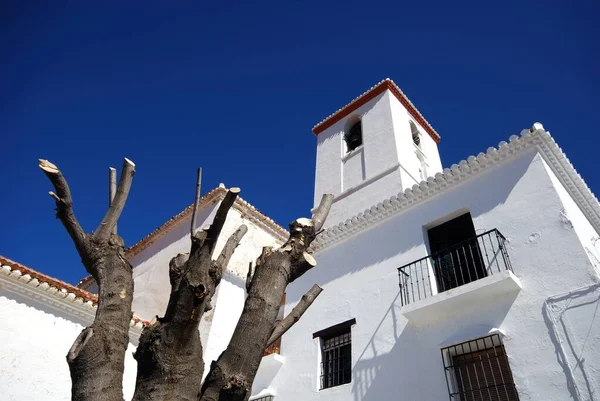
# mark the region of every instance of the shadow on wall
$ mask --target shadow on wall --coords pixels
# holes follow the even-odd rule
[[[409,323],[400,313],[400,293],[398,293],[380,321],[367,345],[360,354],[356,364],[353,368],[352,386],[353,400],[358,401],[394,399],[397,395],[401,394],[402,383],[415,383],[418,379],[416,366],[418,355],[418,349],[415,345],[418,339],[415,327]],[[390,353],[381,353],[379,347],[389,349],[389,342],[393,343]],[[402,363],[401,359],[415,361],[415,364]],[[397,388],[390,387],[390,383],[398,383]],[[376,385],[383,381],[386,385]],[[403,393],[408,394],[405,388]]]
[[[374,265],[383,263],[393,258],[391,269],[426,256],[429,252],[425,245],[424,225],[464,208],[469,208],[474,220],[503,205],[508,199],[521,178],[525,175],[536,157],[538,151],[533,151],[511,162],[510,168],[497,168],[483,173],[468,183],[469,189],[465,190],[466,183],[409,208],[397,216],[391,218],[342,242],[335,244],[315,254],[318,265],[303,277],[301,281],[324,285],[331,281]],[[478,232],[496,228],[502,232],[503,227],[485,227],[485,218],[480,218],[475,227]],[[309,284],[304,290],[290,295],[288,302],[296,302],[310,286]],[[340,254],[344,255],[342,264],[340,260]]]
[[[575,290],[566,294],[548,298],[543,304],[543,315],[552,341],[554,345],[558,363],[560,364],[566,377],[568,389],[573,399],[579,401],[600,401],[600,395],[600,345],[600,319],[598,315],[600,303],[600,283],[594,285]]]
[[[425,326],[421,329],[408,322],[401,313],[400,293],[398,293],[375,329],[367,345],[360,354],[353,369],[352,390],[354,401],[376,401],[405,398],[409,400],[438,400],[447,395],[447,386],[441,354],[441,348],[468,340],[483,337],[493,328],[500,328],[519,294],[513,293],[473,305],[466,305],[460,313],[440,317],[435,324]],[[386,349],[385,354],[380,349]]]

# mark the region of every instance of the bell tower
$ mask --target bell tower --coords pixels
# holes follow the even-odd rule
[[[317,152],[315,186],[315,206],[320,200],[323,193],[334,194],[334,202],[325,226],[330,227],[346,220],[396,194],[442,171],[442,167],[437,145],[441,138],[392,80],[386,79],[316,125],[312,131],[317,137]]]

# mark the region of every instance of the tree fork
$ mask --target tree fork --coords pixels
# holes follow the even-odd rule
[[[290,223],[290,237],[282,247],[274,251],[266,246],[257,261],[242,313],[227,348],[213,364],[202,386],[199,401],[246,401],[250,396],[253,382],[265,350],[273,333],[283,295],[287,285],[302,275],[316,264],[314,258],[306,251],[322,227],[331,207],[333,200],[333,195],[324,195],[311,219],[302,218]],[[315,299],[320,291],[314,290]]]
[[[196,209],[193,213],[190,229],[191,246],[189,255],[180,254],[171,260],[169,272],[172,288],[168,305],[164,317],[156,319],[151,326],[145,328],[141,335],[138,347],[134,357],[139,362],[134,401],[197,400],[201,386],[203,370],[202,347],[198,330],[199,324],[204,313],[211,308],[211,299],[236,248],[247,231],[247,227],[243,224],[230,236],[216,260],[212,258],[216,243],[224,225],[228,211],[232,207],[239,192],[239,188],[231,188],[224,197],[210,227],[194,232]],[[200,172],[197,177],[196,206],[199,196]]]
[[[93,234],[86,235],[74,214],[71,193],[66,180],[56,165],[46,160],[39,160],[39,166],[51,182],[56,192],[50,192],[51,197],[55,200],[57,215],[72,239],[86,269],[94,278],[98,285],[98,305],[94,322],[82,331],[67,354],[67,360],[70,369],[72,382],[72,401],[112,401],[123,400],[122,385],[125,353],[129,342],[129,325],[132,317],[131,306],[133,295],[133,281],[131,267],[125,258],[122,239],[113,234],[114,229],[126,202],[135,170],[135,165],[126,158],[120,180],[115,196],[103,221]]]

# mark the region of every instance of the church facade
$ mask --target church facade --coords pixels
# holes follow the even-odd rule
[[[325,289],[296,325],[285,334],[278,345],[266,351],[255,382],[251,400],[353,400],[483,400],[600,400],[600,235],[600,204],[548,132],[538,123],[496,146],[444,168],[437,146],[441,138],[392,80],[384,80],[312,128],[317,138],[315,205],[324,193],[334,194],[334,203],[324,231],[313,245],[317,266],[288,287],[281,313],[286,315],[315,282]],[[66,400],[69,396],[69,375],[64,355],[82,326],[94,319],[94,283],[87,279],[74,288],[6,259],[0,259],[2,266],[0,277],[0,340],[9,357],[0,359],[0,373],[13,375],[0,389],[11,400]],[[243,284],[248,265],[259,255],[263,246],[276,246],[286,240],[286,231],[246,202],[239,199],[229,215],[223,239],[243,222],[250,227],[219,288],[213,308],[200,325],[207,364],[225,348],[242,308],[245,294]],[[135,275],[134,320],[132,324],[132,351],[145,322],[163,313],[168,297],[167,265],[171,256],[189,249],[188,231],[191,208],[187,209],[126,251]],[[210,222],[226,189],[219,187],[202,197],[198,227]],[[125,380],[126,397],[132,395],[136,362],[127,360]],[[41,374],[54,365],[55,379]]]

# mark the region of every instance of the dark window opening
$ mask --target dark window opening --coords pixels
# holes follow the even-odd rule
[[[413,143],[418,147],[420,147],[420,145],[421,141],[419,132],[415,124],[411,121],[410,120],[410,125],[412,136]]]
[[[274,401],[275,397],[271,395],[267,395],[269,396],[265,396],[258,398],[256,398],[249,401]]]
[[[313,338],[320,337],[322,346],[321,355],[322,360],[321,365],[321,389],[324,389],[352,382],[351,381],[351,326],[357,322],[354,318],[348,321],[331,327],[313,334]]]
[[[362,126],[361,121],[354,123],[348,132],[346,133],[344,138],[347,145],[347,151],[349,152],[357,148],[362,145]]]
[[[498,334],[493,335],[470,341],[442,349],[442,355],[450,400],[455,401],[520,401],[514,382],[505,349]]]
[[[428,235],[434,272],[439,293],[446,291],[487,276],[484,262],[470,213],[466,213],[447,222],[428,230]]]
[[[420,137],[418,132],[413,132],[412,134],[412,138],[414,143],[416,146],[420,146]]]

